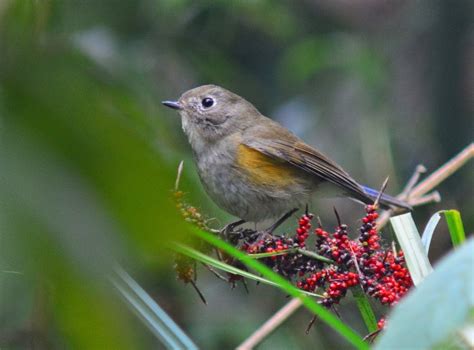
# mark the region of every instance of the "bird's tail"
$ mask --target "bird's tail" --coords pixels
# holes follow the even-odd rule
[[[412,207],[408,204],[396,198],[391,196],[384,193],[381,194],[379,202],[382,207],[388,208],[392,208],[394,207],[404,209],[407,211],[411,211]],[[364,191],[369,197],[375,201],[378,197],[380,192],[371,188],[364,186],[362,186],[362,187]]]

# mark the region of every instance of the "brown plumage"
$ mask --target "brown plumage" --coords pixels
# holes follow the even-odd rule
[[[192,147],[201,180],[207,192],[216,203],[231,214],[248,221],[258,221],[279,216],[292,209],[307,204],[313,194],[322,194],[324,188],[338,195],[354,198],[365,203],[372,203],[377,195],[377,191],[361,186],[335,162],[314,148],[308,145],[279,124],[264,116],[250,103],[241,97],[223,88],[213,85],[206,85],[188,91],[182,95],[178,102],[165,100],[164,104],[179,111],[182,117],[182,125]],[[409,209],[406,204],[390,196],[382,195],[380,205],[393,206]]]

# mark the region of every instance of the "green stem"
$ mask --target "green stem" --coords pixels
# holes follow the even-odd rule
[[[314,252],[299,248],[292,248],[290,249],[286,249],[286,250],[264,253],[248,254],[249,257],[257,259],[265,258],[269,257],[282,255],[287,254],[298,253],[326,263],[333,263],[333,261],[332,260],[318,254]]]
[[[301,254],[315,259],[323,262],[330,263],[330,264],[335,262],[334,261],[318,254],[311,251],[299,248],[298,247],[297,252]]]
[[[371,306],[365,294],[360,286],[358,286],[352,289],[352,293],[355,299],[360,313],[369,332],[370,333],[377,331],[378,327],[377,326],[377,321],[375,315]]]

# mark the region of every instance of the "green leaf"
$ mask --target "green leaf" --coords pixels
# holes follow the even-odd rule
[[[313,258],[313,259],[328,263],[333,263],[334,261],[309,250],[298,248],[292,248],[290,249],[283,250],[281,251],[277,251],[266,253],[247,254],[249,255],[247,256],[257,259],[288,254],[297,253]]]
[[[249,267],[260,273],[271,281],[277,284],[279,288],[294,297],[300,298],[303,304],[320,318],[324,322],[343,336],[346,340],[359,349],[368,349],[367,343],[353,330],[342,322],[322,306],[304,294],[297,288],[284,278],[256,260],[251,258],[242,252],[233,247],[212,235],[195,228],[190,228],[195,235],[229,254]]]
[[[212,266],[223,271],[233,274],[237,275],[257,281],[266,284],[278,287],[278,284],[269,280],[235,267],[213,258],[194,249],[185,245],[175,243],[173,245],[173,249],[178,252],[191,258],[201,262]],[[321,298],[324,296],[313,293],[302,291],[305,294]]]
[[[429,276],[399,304],[388,318],[387,327],[376,345],[375,349],[418,349],[447,348],[446,343],[449,339],[459,338],[459,333],[468,326],[474,326],[472,315],[474,311],[474,294],[473,290],[474,276],[472,271],[474,264],[474,239],[471,238],[458,249],[453,251],[437,265],[435,271]]]
[[[374,332],[378,329],[377,325],[377,321],[372,308],[367,298],[365,293],[363,291],[360,286],[352,289],[352,293],[356,301],[357,306],[367,328],[370,333]]]
[[[432,267],[425,252],[417,229],[412,217],[411,213],[405,214],[393,217],[390,220],[400,245],[404,253],[406,262],[413,281],[415,285],[420,284],[423,279],[433,271]]]
[[[462,244],[465,240],[465,233],[462,220],[459,211],[455,210],[445,210],[444,213],[447,223],[453,245],[456,247]]]

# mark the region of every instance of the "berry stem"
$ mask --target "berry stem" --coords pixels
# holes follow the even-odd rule
[[[330,264],[334,263],[334,261],[318,254],[314,252],[305,249],[299,248],[290,248],[292,249],[288,249],[279,251],[275,251],[266,253],[262,253],[248,254],[249,257],[253,258],[258,259],[281,255],[298,253],[304,255],[308,257],[313,258],[322,262],[328,263]]]

